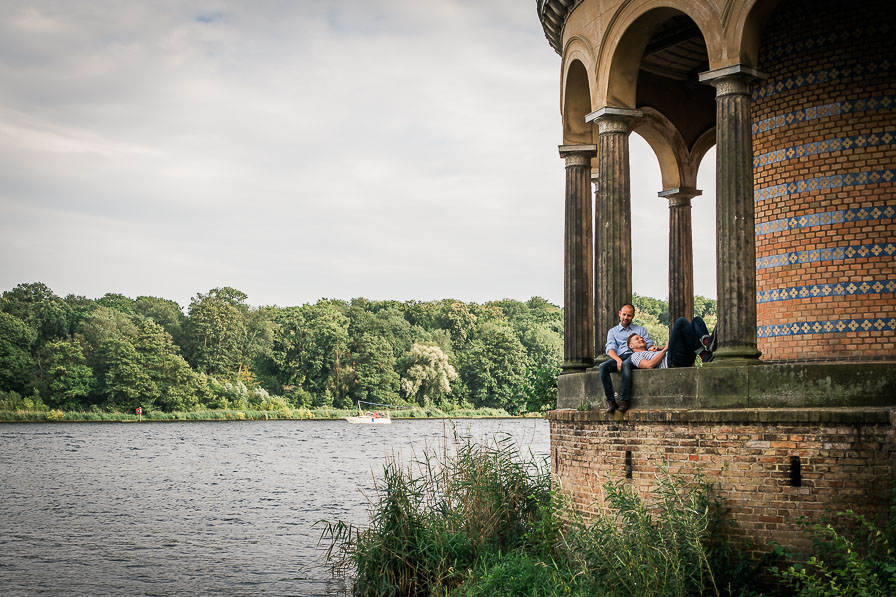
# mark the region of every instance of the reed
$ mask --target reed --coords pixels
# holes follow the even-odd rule
[[[413,467],[402,467],[395,461],[386,464],[371,506],[369,527],[361,529],[340,522],[325,523],[321,541],[329,544],[328,559],[335,572],[352,576],[354,595],[463,595],[467,596],[640,595],[737,595],[747,582],[733,573],[748,568],[739,553],[719,539],[720,510],[705,482],[663,471],[659,476],[655,493],[644,500],[622,483],[605,483],[606,514],[587,522],[576,515],[552,488],[546,461],[520,455],[508,437],[487,445],[463,441],[451,458],[430,453]]]

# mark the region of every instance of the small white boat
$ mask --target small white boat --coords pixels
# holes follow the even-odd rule
[[[380,425],[385,424],[391,424],[391,418],[388,411],[364,411],[361,407],[362,402],[358,402],[358,407],[359,415],[345,417],[346,421],[352,424],[376,424]],[[377,405],[381,407],[386,405]]]

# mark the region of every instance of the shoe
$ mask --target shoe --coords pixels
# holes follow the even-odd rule
[[[718,346],[716,334],[717,329],[714,329],[710,337],[710,344],[708,348],[709,348],[710,352],[714,352],[716,351]]]
[[[606,403],[608,404],[608,408],[606,409],[606,413],[608,414],[612,414],[616,412],[616,411],[619,407],[615,400],[610,400]]]
[[[629,410],[629,405],[628,401],[621,401],[618,406],[618,410],[620,413],[624,413]]]
[[[712,343],[712,337],[709,335],[703,335],[701,339],[701,342],[705,350],[710,350],[711,345]]]
[[[704,363],[711,362],[713,359],[713,355],[711,351],[707,349],[704,349],[700,354],[701,361]]]

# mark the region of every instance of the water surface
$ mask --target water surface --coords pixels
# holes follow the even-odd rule
[[[480,441],[509,433],[523,451],[548,456],[548,422],[538,419],[396,420],[392,425],[358,426],[339,421],[264,421],[191,423],[4,424],[0,426],[0,588],[2,595],[172,595],[195,594],[244,595],[343,595],[345,584],[332,578],[321,560],[319,519],[362,524],[366,523],[368,498],[374,496],[373,483],[388,458],[395,456],[408,463],[428,450],[451,449],[456,434]]]

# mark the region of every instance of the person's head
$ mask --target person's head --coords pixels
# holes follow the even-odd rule
[[[627,303],[622,306],[618,314],[620,323],[624,327],[628,327],[631,323],[634,317],[635,313],[635,309],[633,305]]]
[[[635,352],[643,351],[647,349],[646,342],[643,337],[638,334],[632,334],[627,340],[627,345],[631,351]]]

